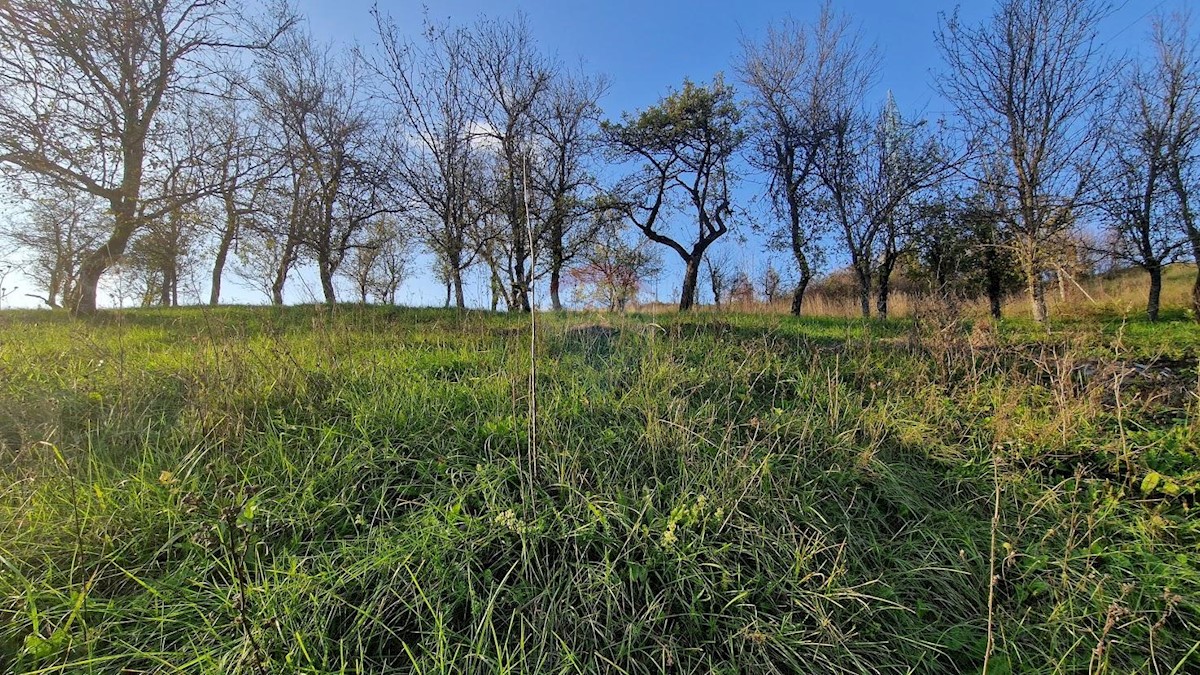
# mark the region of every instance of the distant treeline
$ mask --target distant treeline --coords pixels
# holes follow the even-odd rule
[[[2,233],[11,255],[0,269],[0,301],[4,300],[3,276],[19,266],[36,287],[20,293],[84,315],[96,311],[102,278],[115,295],[143,304],[175,305],[201,287],[217,305],[228,273],[279,305],[300,268],[315,270],[324,301],[336,302],[340,280],[362,302],[393,302],[419,260],[430,260],[448,305],[465,308],[464,276],[473,271],[488,280],[491,307],[529,312],[534,282],[544,282],[554,310],[571,304],[623,309],[664,266],[663,255],[680,261],[679,309],[690,309],[706,283],[717,301],[754,281],[769,300],[786,294],[799,315],[813,280],[835,266],[848,269],[861,313],[886,317],[897,278],[932,296],[989,299],[994,313],[1014,289],[1027,293],[1035,320],[1046,320],[1046,285],[1073,279],[1102,260],[1142,268],[1150,278],[1147,314],[1156,319],[1166,265],[1200,257],[1200,228],[1191,199],[1200,184],[1200,64],[1187,16],[1153,16],[1145,58],[1133,61],[1107,50],[1097,30],[1112,9],[1100,0],[997,0],[991,15],[978,24],[944,15],[935,36],[942,58],[935,84],[955,112],[939,120],[900,110],[894,99],[868,100],[880,69],[880,54],[853,17],[825,5],[816,20],[775,20],[756,41],[748,38],[725,76],[683,82],[660,100],[606,120],[601,105],[609,80],[548,55],[522,16],[452,24],[427,21],[414,37],[398,27],[414,23],[374,9],[374,37],[349,47],[314,37],[286,3],[183,0],[15,0],[0,5],[0,167],[26,208]],[[753,229],[778,258],[759,270],[739,270],[712,245],[739,228]],[[1200,276],[1192,307],[1200,311]]]

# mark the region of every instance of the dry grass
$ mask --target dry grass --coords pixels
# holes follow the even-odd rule
[[[1103,276],[1085,279],[1061,289],[1055,284],[1047,288],[1047,299],[1051,316],[1082,317],[1108,315],[1134,317],[1145,311],[1150,280],[1143,271],[1132,268],[1109,277]],[[1191,285],[1196,273],[1196,265],[1180,263],[1170,266],[1165,274],[1161,305],[1164,312],[1183,312],[1190,304]],[[817,289],[809,292],[804,299],[804,316],[850,319],[862,316],[858,298],[825,294]],[[699,309],[703,312],[731,311],[741,313],[772,315],[790,314],[790,295],[773,302],[727,303],[721,309],[707,304]],[[928,305],[922,297],[904,292],[893,292],[889,302],[890,318],[912,319]],[[1003,305],[1004,316],[1025,317],[1031,315],[1030,302],[1026,294],[1018,293],[1006,298]],[[988,313],[987,299],[978,299],[960,307],[965,316],[982,317]],[[650,314],[674,313],[677,306],[667,303],[639,305],[636,312]]]

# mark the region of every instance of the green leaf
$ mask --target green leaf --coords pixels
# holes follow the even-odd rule
[[[1152,471],[1146,475],[1141,484],[1141,490],[1143,494],[1150,494],[1156,489],[1162,480],[1162,476],[1156,472]]]

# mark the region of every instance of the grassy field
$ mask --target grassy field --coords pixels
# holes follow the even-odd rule
[[[1200,673],[1200,527],[1194,511],[1200,480],[1197,356],[1200,331],[1177,311],[1155,327],[1105,311],[1059,323],[1049,334],[1021,321],[795,319],[771,315],[545,316],[536,343],[536,385],[530,398],[530,328],[517,317],[424,310],[296,307],[129,311],[82,323],[50,312],[0,313],[0,673],[979,673],[1095,673]]]

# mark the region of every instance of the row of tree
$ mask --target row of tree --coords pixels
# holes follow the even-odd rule
[[[1200,180],[1200,66],[1185,17],[1157,18],[1151,35],[1152,57],[1129,63],[1104,52],[1096,31],[1111,9],[1100,0],[999,0],[991,17],[976,26],[945,16],[935,37],[946,63],[937,85],[958,114],[936,122],[903,114],[890,94],[878,105],[869,104],[881,59],[850,18],[826,6],[813,22],[777,21],[757,40],[745,39],[734,69],[742,91],[719,75],[706,82],[686,82],[653,105],[604,121],[605,78],[565,66],[542,51],[524,19],[482,19],[464,27],[430,23],[411,38],[390,15],[374,10],[374,43],[344,50],[313,38],[287,5],[187,0],[11,0],[0,3],[0,166],[31,214],[2,233],[20,248],[45,304],[91,314],[106,272],[147,303],[178,304],[181,284],[201,265],[209,268],[209,302],[218,304],[227,270],[278,302],[302,265],[315,269],[325,301],[336,301],[336,278],[347,279],[360,301],[392,302],[420,252],[429,254],[449,304],[465,307],[464,275],[477,268],[490,280],[491,307],[530,312],[534,282],[546,279],[553,308],[562,309],[564,283],[611,308],[623,308],[662,266],[657,250],[675,254],[683,268],[679,308],[694,306],[704,264],[718,303],[730,282],[711,252],[715,242],[740,227],[752,228],[792,260],[792,312],[800,314],[811,283],[830,260],[843,261],[854,277],[863,315],[887,315],[894,273],[903,267],[938,294],[989,297],[994,314],[1015,284],[1028,291],[1036,320],[1045,321],[1047,279],[1069,279],[1085,248],[1140,266],[1150,275],[1149,316],[1156,319],[1164,266],[1200,255],[1200,229],[1190,200]],[[781,275],[772,268],[762,283],[770,299],[780,292]],[[749,173],[767,177],[762,201],[746,186]],[[1079,234],[1092,224],[1105,227],[1103,248]],[[1200,275],[1192,300],[1200,311]]]

